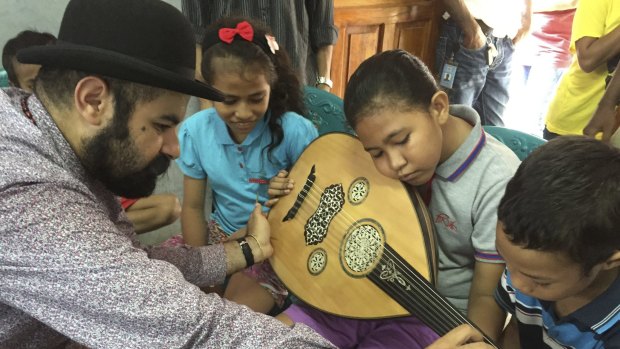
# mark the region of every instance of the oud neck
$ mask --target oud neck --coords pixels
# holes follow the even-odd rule
[[[477,326],[460,313],[448,300],[437,292],[431,284],[388,245],[386,244],[379,263],[367,277],[410,313],[422,321],[439,335],[442,336],[457,326],[464,324],[477,328]],[[498,348],[485,334],[484,338],[487,343]]]

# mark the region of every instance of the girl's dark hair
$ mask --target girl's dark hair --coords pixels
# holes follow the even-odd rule
[[[439,90],[433,75],[421,60],[415,56],[403,50],[392,50],[382,52],[371,57],[364,61],[353,74],[346,87],[344,98],[344,109],[347,120],[354,129],[360,118],[371,116],[377,111],[386,108],[428,108],[435,93]]]
[[[264,25],[256,21],[244,18],[223,18],[207,29],[203,43],[203,53],[201,67],[201,72],[206,82],[212,84],[215,74],[212,62],[215,58],[228,59],[232,58],[239,60],[241,70],[258,66],[263,68],[271,88],[271,93],[269,103],[269,108],[271,115],[268,123],[272,136],[271,141],[267,148],[269,153],[282,142],[284,136],[280,120],[283,114],[288,111],[292,111],[301,115],[305,114],[305,109],[300,81],[295,72],[285,51],[281,49],[273,53],[263,46],[265,45],[247,41],[237,36],[230,44],[215,41],[212,36],[217,34],[220,28],[235,28],[239,22],[246,21],[250,23],[254,30],[254,37],[263,39],[266,35],[271,35],[271,31]]]
[[[620,250],[620,235],[618,231],[620,223],[620,150],[596,140],[580,136],[562,136],[551,141],[532,152],[520,165],[515,175],[508,184],[498,210],[498,218],[511,242],[527,249],[564,253],[575,262],[580,264],[585,275],[597,264],[605,261],[615,252]]]

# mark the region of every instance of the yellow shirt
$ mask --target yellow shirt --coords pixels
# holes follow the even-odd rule
[[[590,73],[584,72],[579,66],[575,52],[575,42],[583,37],[590,37],[599,38],[609,33],[620,24],[620,1],[612,0],[584,0],[579,2],[573,22],[570,50],[573,54],[573,59],[569,68],[562,78],[555,95],[549,106],[546,117],[546,126],[549,131],[562,135],[569,134],[580,134],[594,113],[597,105],[602,97],[605,89],[605,78],[607,74],[607,64],[602,64]]]

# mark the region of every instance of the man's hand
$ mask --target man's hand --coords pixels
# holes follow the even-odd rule
[[[449,332],[429,346],[425,349],[493,349],[493,347],[483,342],[483,337],[481,333],[468,325],[462,325]]]
[[[273,207],[277,202],[279,197],[286,195],[290,193],[294,186],[294,180],[287,177],[289,173],[285,170],[280,170],[277,175],[273,177],[270,181],[268,190],[268,194],[270,198],[265,204],[266,207]]]
[[[246,241],[249,243],[253,253],[255,262],[260,262],[270,257],[273,253],[273,248],[270,242],[270,225],[265,215],[263,214],[261,205],[257,203],[254,208],[247,225],[247,236],[254,236],[247,238],[246,236]]]
[[[589,122],[583,130],[584,135],[595,137],[600,132],[602,132],[602,141],[608,143],[611,137],[618,128],[620,124],[620,115],[615,106],[600,104]]]
[[[486,43],[486,37],[483,32],[479,24],[474,21],[469,28],[463,30],[463,46],[468,49],[473,50],[478,50],[484,47]]]

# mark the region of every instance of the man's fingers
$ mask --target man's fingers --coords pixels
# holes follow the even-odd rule
[[[475,343],[483,340],[482,334],[469,325],[462,325],[452,330],[432,344],[426,349],[442,349],[465,348],[471,349],[484,348],[489,348],[485,343]]]

